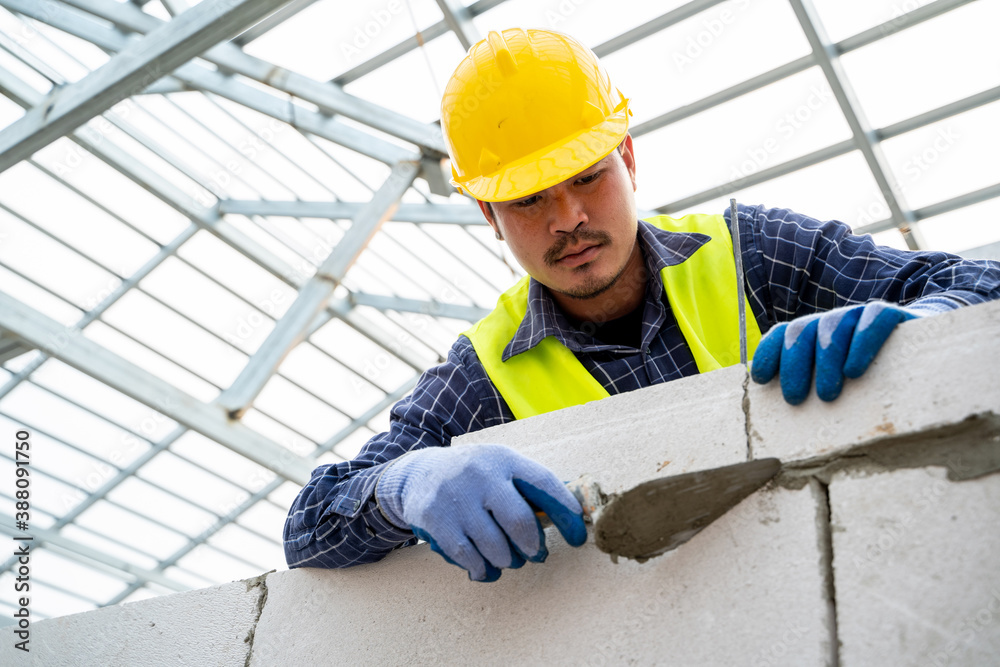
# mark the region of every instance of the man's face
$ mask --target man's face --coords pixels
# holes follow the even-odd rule
[[[594,165],[556,185],[521,199],[492,203],[492,212],[480,201],[480,206],[491,225],[504,237],[517,260],[531,276],[555,292],[577,299],[593,298],[610,288],[622,273],[635,247],[637,231],[637,217],[635,201],[635,168],[631,137],[627,136],[622,146]]]

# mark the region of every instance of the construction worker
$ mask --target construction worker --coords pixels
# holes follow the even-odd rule
[[[737,299],[745,299],[753,380],[764,383],[779,376],[784,397],[793,405],[805,399],[815,376],[816,393],[823,401],[837,398],[845,379],[861,376],[897,323],[1000,297],[1000,263],[969,261],[940,252],[905,252],[878,246],[838,222],[823,222],[786,210],[740,205],[737,215],[747,293],[738,296],[728,213],[638,220],[634,197],[636,160],[629,128],[629,100],[614,88],[596,56],[573,38],[549,31],[512,29],[493,33],[471,48],[448,83],[442,100],[442,126],[451,154],[455,186],[477,200],[487,221],[530,275],[502,295],[495,310],[456,340],[445,363],[424,372],[412,394],[393,406],[389,431],[372,438],[352,462],[320,466],[291,508],[284,533],[288,567],[341,567],[378,560],[393,549],[423,540],[476,581],[494,581],[503,570],[546,559],[545,539],[532,508],[546,511],[568,544],[581,545],[587,538],[579,504],[550,470],[506,447],[487,443],[450,448],[451,438],[487,427],[741,362]]]

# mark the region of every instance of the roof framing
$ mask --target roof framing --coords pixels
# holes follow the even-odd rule
[[[160,26],[144,39],[129,46],[109,62],[77,83],[55,88],[42,102],[13,124],[0,132],[0,172],[28,157],[49,143],[62,136],[131,95],[144,89],[180,65],[199,55],[212,45],[229,38],[283,4],[287,0],[206,0],[172,21]]]

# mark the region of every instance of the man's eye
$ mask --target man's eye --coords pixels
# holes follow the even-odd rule
[[[539,201],[540,197],[536,195],[523,200],[516,202],[515,206],[520,207],[526,207],[530,206]]]
[[[582,177],[577,181],[582,184],[588,184],[594,181],[599,177],[601,172],[599,171]]]

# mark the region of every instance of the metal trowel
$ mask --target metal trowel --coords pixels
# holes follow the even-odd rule
[[[588,474],[566,485],[583,506],[585,518],[593,523],[596,547],[615,558],[621,556],[642,561],[677,548],[775,476],[782,466],[777,458],[765,458],[722,467],[649,480],[623,492],[604,495]]]

